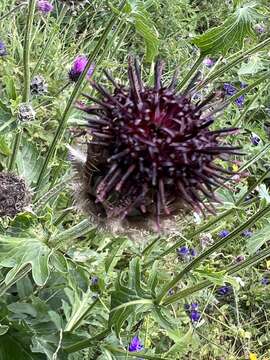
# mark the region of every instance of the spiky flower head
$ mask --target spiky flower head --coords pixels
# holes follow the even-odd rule
[[[59,2],[60,2],[64,5],[73,10],[78,9],[76,8],[82,7],[89,3],[89,0],[59,0]]]
[[[34,95],[42,95],[46,93],[47,93],[48,89],[48,85],[45,80],[41,75],[37,75],[35,76],[34,76],[31,82],[30,86],[31,94]]]
[[[70,70],[68,75],[69,75],[70,82],[71,81],[76,83],[80,76],[83,72],[88,62],[88,58],[84,55],[80,55],[76,57]],[[89,69],[87,73],[87,76],[89,80],[92,75],[94,70],[94,64],[92,64]]]
[[[11,173],[7,172],[0,172],[0,217],[7,216],[14,217],[17,213],[21,212],[29,205],[31,200],[31,196],[26,184],[23,179]]]
[[[192,103],[192,94],[189,90],[182,93],[176,91],[176,73],[169,85],[163,85],[161,81],[163,62],[157,61],[155,68],[155,82],[153,88],[142,83],[138,61],[130,58],[128,71],[129,85],[119,85],[106,71],[105,74],[115,89],[111,92],[99,84],[91,83],[100,95],[100,100],[84,94],[92,102],[90,106],[80,103],[76,106],[84,111],[88,124],[87,158],[83,167],[84,172],[81,178],[84,184],[84,195],[88,200],[89,210],[96,218],[129,220],[138,219],[151,222],[155,218],[156,230],[162,228],[161,220],[171,219],[183,209],[191,208],[202,212],[206,209],[213,213],[212,201],[216,201],[214,193],[215,187],[222,185],[226,174],[232,174],[215,163],[215,160],[222,159],[228,160],[228,155],[237,154],[238,146],[234,147],[224,144],[221,138],[238,130],[234,128],[214,130],[208,128],[214,122],[213,117],[215,110],[209,111],[214,94],[199,103]],[[206,197],[209,201],[205,202],[202,197]]]
[[[17,118],[19,122],[24,123],[30,122],[34,120],[35,118],[35,114],[36,114],[31,104],[27,103],[21,103],[19,106],[18,111]]]
[[[40,12],[45,15],[46,15],[53,11],[54,7],[53,4],[46,0],[39,0],[37,4],[37,7]]]

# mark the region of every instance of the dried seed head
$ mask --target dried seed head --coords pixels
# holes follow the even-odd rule
[[[31,196],[26,184],[23,179],[11,173],[5,172],[0,172],[0,217],[7,216],[14,217],[17,213],[21,212],[29,205],[31,200]]]
[[[19,122],[23,123],[30,122],[34,120],[35,120],[35,112],[30,103],[21,103],[19,106],[18,111],[17,118]]]
[[[89,125],[87,131],[91,138],[87,145],[86,162],[81,161],[77,187],[80,199],[84,201],[83,209],[89,212],[100,221],[115,221],[119,223],[155,223],[158,230],[164,227],[164,220],[171,220],[184,209],[191,208],[202,212],[206,210],[213,212],[212,202],[216,200],[214,192],[215,187],[222,185],[230,172],[215,164],[215,159],[228,159],[228,155],[239,154],[238,148],[222,144],[221,137],[235,133],[238,129],[222,129],[213,131],[208,128],[214,121],[212,115],[223,107],[219,104],[216,110],[209,111],[213,105],[208,103],[214,98],[214,95],[194,105],[188,92],[178,94],[175,89],[176,81],[175,75],[168,86],[164,86],[161,81],[163,62],[157,62],[155,69],[155,87],[149,87],[142,83],[138,62],[130,59],[128,72],[129,86],[120,85],[106,72],[107,79],[115,86],[112,94],[101,85],[93,83],[93,86],[101,96],[101,99],[95,99],[91,96],[85,95],[94,105],[89,106],[81,104],[76,105],[84,112]],[[203,201],[203,197],[209,201]]]
[[[31,82],[30,86],[31,94],[34,95],[44,95],[48,90],[48,85],[45,80],[41,75],[36,75],[38,76],[34,76]]]

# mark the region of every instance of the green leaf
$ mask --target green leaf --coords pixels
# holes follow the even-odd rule
[[[146,61],[151,63],[157,55],[158,53],[159,40],[158,39],[158,33],[147,12],[142,10],[131,14],[134,18],[134,22],[135,28],[137,33],[142,36],[145,42],[146,46]]]
[[[0,153],[6,156],[9,156],[11,153],[11,151],[8,145],[8,143],[6,137],[2,135],[0,135]]]
[[[270,196],[265,184],[262,184],[258,186],[259,196],[262,199],[266,200],[266,201],[269,205],[270,201]]]
[[[18,339],[12,336],[7,333],[6,335],[0,336],[0,360],[18,360],[45,360],[43,356],[41,355],[33,354],[29,347],[28,348],[26,343],[22,340],[23,344],[20,343]]]
[[[262,18],[262,15],[257,12],[256,7],[257,3],[252,3],[241,6],[239,6],[233,14],[227,18],[227,20],[220,26],[209,30],[205,33],[193,39],[193,43],[198,46],[201,51],[201,55],[212,55],[221,54],[225,55],[229,50],[235,46],[242,48],[245,38],[254,34],[252,26],[257,21]]]
[[[8,332],[9,328],[9,326],[5,325],[1,325],[0,323],[0,336],[2,336]]]
[[[31,184],[36,181],[38,177],[41,170],[42,164],[42,158],[41,158],[37,149],[33,144],[26,142],[23,147],[21,151],[18,153],[17,158],[17,165],[18,171],[20,174],[22,176],[26,179],[29,184]]]
[[[256,253],[256,251],[260,249],[265,243],[267,241],[270,239],[270,224],[266,224],[262,229],[258,231],[250,237],[247,241],[247,242],[246,246],[249,253],[252,254]]]
[[[147,290],[142,287],[141,276],[141,272],[139,259],[133,259],[130,264],[130,269],[128,275],[128,279],[126,279],[126,274],[122,273],[117,280],[115,285],[115,289],[111,295],[111,310],[109,318],[109,327],[112,328],[113,327],[118,337],[120,334],[121,328],[123,324],[132,313],[136,312],[144,311],[145,304],[147,307],[152,306],[152,299],[150,294]],[[141,306],[139,311],[138,306]]]
[[[113,248],[111,252],[109,257],[105,259],[105,269],[106,273],[109,273],[115,266],[120,258],[121,255],[126,246],[128,240],[125,238],[121,238],[114,241],[113,242]]]
[[[51,251],[47,246],[38,239],[31,237],[27,238],[23,238],[0,235],[0,267],[4,267],[11,268],[6,275],[5,283],[11,282],[16,276],[27,264],[31,264],[32,270],[33,279],[37,285],[41,286],[45,284],[48,278],[49,274],[49,268],[48,264]]]

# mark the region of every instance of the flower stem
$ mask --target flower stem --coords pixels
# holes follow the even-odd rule
[[[170,289],[174,287],[183,277],[193,269],[200,265],[201,262],[210,255],[229,241],[230,241],[243,232],[247,228],[252,225],[264,216],[270,212],[270,204],[264,208],[260,210],[249,219],[243,224],[238,227],[227,236],[224,238],[218,241],[199,255],[192,261],[177,275],[166,285],[162,289],[156,299],[156,304],[160,304]]]
[[[52,158],[55,154],[57,145],[60,142],[65,131],[66,125],[72,109],[72,107],[78,96],[82,87],[85,78],[92,64],[98,53],[104,44],[106,40],[109,33],[116,22],[118,18],[119,14],[113,14],[111,17],[109,22],[97,44],[93,51],[83,72],[78,80],[70,97],[68,101],[61,120],[56,133],[47,153],[47,154],[37,182],[37,191],[41,187],[42,180],[47,170],[48,165]],[[126,0],[123,0],[118,10],[121,11],[125,4]]]
[[[177,87],[177,90],[180,91],[183,89],[183,88],[196,72],[199,67],[203,61],[204,57],[205,56],[201,55],[199,57],[192,67],[180,83]]]
[[[32,32],[34,15],[36,3],[37,0],[30,0],[29,3],[26,28],[24,39],[23,61],[24,67],[24,89],[22,98],[22,102],[28,103],[30,98],[30,58],[31,36]],[[21,143],[22,135],[22,129],[19,129],[16,134],[14,143],[13,150],[9,166],[9,171],[13,170],[15,165],[16,161],[17,154]]]
[[[0,21],[4,20],[6,18],[10,15],[15,12],[22,7],[28,4],[26,3],[28,2],[22,2],[22,3],[16,6],[9,11],[7,12],[9,13],[7,13],[1,17],[0,16]]]
[[[66,13],[67,9],[64,5],[60,13],[59,18],[52,31],[44,47],[33,71],[32,72],[32,76],[38,73],[40,65],[41,65],[54,39],[58,32],[58,30],[63,20]]]

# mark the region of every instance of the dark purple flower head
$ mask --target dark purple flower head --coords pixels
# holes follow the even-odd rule
[[[252,236],[253,234],[253,232],[251,230],[247,229],[245,230],[244,230],[242,234],[243,236],[248,238]]]
[[[230,232],[228,230],[224,229],[225,230],[221,230],[218,235],[219,235],[220,238],[223,238],[229,235]]]
[[[206,67],[211,68],[214,64],[215,63],[213,59],[209,58],[205,58],[203,62],[203,63]]]
[[[100,223],[113,219],[125,227],[136,221],[157,231],[161,230],[166,221],[172,219],[178,214],[191,208],[198,212],[214,212],[212,202],[216,201],[213,191],[218,186],[222,186],[230,172],[215,163],[217,159],[228,160],[230,155],[239,155],[238,146],[233,147],[224,142],[225,135],[237,133],[237,129],[226,129],[212,130],[208,128],[214,121],[215,111],[211,102],[216,94],[213,94],[198,104],[192,101],[192,93],[177,93],[177,87],[176,73],[169,85],[162,82],[163,61],[158,61],[155,66],[154,86],[149,86],[143,83],[139,63],[130,57],[128,71],[129,84],[125,85],[117,83],[108,72],[104,72],[113,86],[112,92],[99,84],[92,82],[92,85],[97,92],[97,98],[83,94],[92,104],[77,107],[84,111],[88,124],[86,132],[89,136],[87,156],[84,173],[81,177],[82,187],[88,188],[84,195],[89,205],[89,213]],[[79,62],[79,72],[86,65]],[[208,197],[208,203],[202,200]]]
[[[138,352],[142,350],[143,348],[143,347],[140,342],[139,338],[136,335],[131,341],[129,345],[129,351],[132,352]]]
[[[232,289],[231,286],[227,285],[223,285],[225,286],[220,287],[217,291],[219,295],[225,296],[231,293]]]
[[[88,58],[84,55],[80,55],[76,57],[73,63],[72,67],[69,72],[69,79],[74,82],[76,82],[79,78],[80,76],[83,72],[88,62]],[[88,79],[92,76],[94,69],[94,65],[92,64],[89,69],[87,75]]]
[[[38,10],[44,14],[48,14],[53,11],[54,7],[51,3],[46,0],[39,0],[37,4],[37,6]]]
[[[0,57],[3,56],[7,55],[7,52],[5,44],[1,41],[0,42]]]
[[[261,140],[260,137],[259,138],[256,134],[252,134],[251,138],[251,142],[254,146],[258,146]]]
[[[269,278],[265,277],[263,277],[261,281],[261,284],[264,285],[268,285],[270,283]]]

